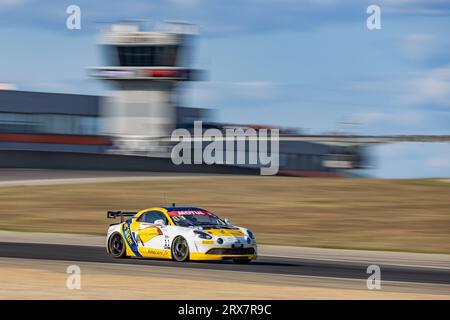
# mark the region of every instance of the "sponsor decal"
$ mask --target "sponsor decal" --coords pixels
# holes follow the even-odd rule
[[[206,232],[212,235],[217,236],[223,236],[227,237],[231,236],[234,237],[240,237],[244,235],[240,230],[226,229],[210,229],[208,230],[203,230]]]
[[[92,73],[94,77],[107,78],[114,79],[123,78],[127,78],[135,76],[133,71],[123,70],[98,70]]]
[[[169,215],[171,216],[175,216],[192,215],[208,215],[215,216],[211,213],[206,211],[196,210],[184,210],[180,211],[173,211],[169,212]]]
[[[133,234],[130,229],[130,224],[131,223],[127,222],[122,225],[122,233],[128,245],[132,251],[136,256],[141,257],[141,255],[138,250],[138,246],[135,238]]]
[[[168,256],[170,253],[171,252],[167,250],[155,249],[151,248],[147,248],[146,251],[149,254],[155,256]]]

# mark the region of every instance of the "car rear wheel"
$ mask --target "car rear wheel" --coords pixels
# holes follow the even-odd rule
[[[251,260],[247,258],[235,258],[237,259],[233,259],[233,262],[236,264],[247,264],[251,262]]]
[[[126,255],[126,247],[122,236],[120,233],[116,232],[110,238],[108,244],[109,251],[112,256],[116,258],[124,258]]]
[[[182,262],[187,261],[189,257],[189,249],[188,244],[185,238],[179,236],[174,239],[171,249],[172,257],[172,258],[177,261]]]

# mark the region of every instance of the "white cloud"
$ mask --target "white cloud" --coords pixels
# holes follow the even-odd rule
[[[402,37],[398,43],[399,48],[402,58],[415,64],[419,63],[419,64],[438,67],[436,66],[444,65],[450,62],[450,57],[449,53],[450,49],[450,38],[428,33],[414,33]]]
[[[450,107],[450,65],[438,68],[432,69],[421,76],[406,82],[409,89],[407,93],[403,98],[405,103],[424,104],[428,103],[443,106]]]
[[[367,172],[375,176],[383,178],[415,178],[438,177],[450,177],[450,148],[448,144],[444,143],[395,143],[393,144],[383,144],[372,147],[372,151],[375,156],[377,166]]]
[[[273,82],[267,81],[254,81],[250,82],[238,82],[233,84],[234,89],[236,90],[238,94],[247,97],[264,99],[265,98],[270,98],[276,95],[278,92],[277,88],[278,84]]]
[[[382,12],[388,13],[408,15],[446,15],[450,14],[450,9],[448,0],[381,0],[380,5],[382,8]]]
[[[421,60],[427,58],[435,52],[437,44],[440,42],[438,36],[431,34],[421,33],[419,34],[411,34],[404,37],[401,42],[401,49],[404,55],[408,58],[414,60]]]
[[[450,63],[439,67],[433,68],[418,72],[411,72],[389,77],[360,81],[351,83],[351,87],[359,92],[364,92],[371,94],[383,95],[385,98],[385,103],[393,106],[395,105],[412,109],[417,106],[428,108],[433,107],[450,108]],[[381,120],[378,116],[376,120]]]
[[[128,1],[88,0],[77,0],[75,3],[84,9],[84,32],[95,32],[95,26],[98,21],[113,21],[130,18],[158,21],[167,19],[172,20],[184,20],[197,23],[204,28],[204,34],[226,35],[231,32],[241,33],[258,33],[284,31],[312,31],[344,21],[361,21],[365,16],[365,8],[375,2],[371,0],[243,0],[239,1],[219,0],[151,0],[135,0],[131,6]],[[0,22],[6,26],[31,25],[58,30],[60,23],[60,5],[56,1],[44,0],[0,0],[0,8],[7,8],[10,12]],[[389,0],[391,1],[378,1],[382,9],[382,14],[391,12],[400,16],[408,16],[416,14],[429,15],[437,15],[450,14],[450,1],[427,0],[415,1]],[[12,10],[12,4],[18,4],[26,1],[31,3],[28,10]]]
[[[407,158],[412,154],[418,150],[418,145],[416,144],[411,144],[402,143],[398,144],[389,144],[381,145],[381,146],[378,151],[378,155],[381,157],[388,159],[394,158],[405,157]]]
[[[427,161],[428,165],[429,165],[434,168],[450,168],[450,155],[446,157],[440,157],[432,158]]]
[[[213,107],[219,107],[223,106],[223,103],[233,101],[236,103],[236,107],[258,107],[262,103],[280,96],[282,89],[282,84],[268,81],[228,82],[211,81],[191,88],[184,92],[189,99],[193,99],[192,103],[195,105]]]
[[[386,114],[381,112],[362,112],[354,114],[351,118],[351,122],[358,123],[365,125],[376,123],[382,121],[386,118]]]

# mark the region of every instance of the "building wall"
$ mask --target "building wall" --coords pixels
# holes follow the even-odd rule
[[[101,120],[99,117],[99,96],[47,93],[4,90],[0,92],[0,133],[46,133],[55,134],[94,135],[99,134],[101,128]]]
[[[215,166],[201,165],[174,165],[169,158],[144,157],[121,155],[94,154],[67,152],[20,151],[4,151],[0,150],[0,168],[30,168],[88,170],[113,170],[136,171],[172,172],[201,173],[238,174],[246,174],[255,175],[259,174],[259,170],[220,165]]]
[[[115,136],[135,136],[158,137],[166,136],[170,135],[176,125],[176,121],[175,102],[172,96],[172,91],[173,85],[171,82],[157,81],[148,82],[142,81],[130,81],[122,83],[118,89],[110,91],[107,97],[104,98],[101,105],[101,114],[104,120],[104,134]]]
[[[331,172],[336,171],[325,166],[325,161],[329,159],[332,154],[342,152],[344,148],[323,144],[300,141],[279,141],[279,166],[280,170],[324,171]],[[234,143],[221,143],[220,153],[222,156],[222,163],[232,160],[235,165],[251,168],[257,168],[261,167],[260,157],[258,153],[259,146],[256,142],[256,152],[249,152],[251,149],[248,141],[243,142],[239,142],[234,141]],[[194,163],[194,153],[197,147],[192,142],[191,162]],[[267,154],[271,157],[271,144],[267,143]],[[204,142],[201,146],[202,152],[210,142]],[[257,161],[253,165],[249,157]],[[238,159],[244,159],[245,163],[239,163]],[[226,159],[231,154],[233,154],[233,159]],[[227,154],[227,150],[233,150],[232,153]]]
[[[0,90],[0,112],[10,112],[12,111],[20,113],[41,113],[62,114],[96,116],[99,114],[99,96],[86,95],[53,93],[35,92],[8,90]]]
[[[189,126],[195,120],[206,120],[208,111],[204,109],[186,108],[175,108],[175,102],[172,93],[171,82],[153,81],[150,89],[147,83],[131,82],[119,90],[114,91],[111,98],[105,98],[104,103],[112,101],[112,105],[99,105],[103,97],[80,95],[28,92],[18,91],[0,91],[0,151],[4,150],[8,160],[1,162],[0,166],[11,167],[56,167],[65,165],[55,163],[57,154],[80,153],[102,154],[118,168],[120,159],[124,160],[122,170],[132,170],[131,163],[135,163],[140,168],[147,168],[141,162],[149,161],[153,163],[154,151],[146,149],[138,153],[149,157],[137,157],[135,161],[122,156],[116,145],[107,137],[102,137],[101,134],[148,137],[170,136],[173,129],[178,126]],[[324,161],[331,160],[343,163],[360,163],[364,152],[357,148],[343,147],[300,141],[281,141],[279,147],[279,161],[280,169],[285,171],[336,172],[336,168],[327,167]],[[253,165],[243,164],[237,166],[257,169],[261,165],[258,163]],[[138,150],[134,144],[130,144],[131,151],[126,154],[137,154],[132,152]],[[171,145],[163,145],[168,157]],[[35,157],[37,159],[21,158],[16,155]],[[83,161],[101,159],[82,157]],[[104,111],[107,121],[104,127],[104,119],[101,115]],[[249,158],[249,153],[243,150],[245,159]],[[47,164],[49,154],[55,158]],[[150,164],[147,170],[154,170]],[[116,151],[114,155],[105,154]],[[72,157],[65,156],[72,162]],[[61,155],[60,160],[65,161]],[[171,161],[167,157],[165,161]]]

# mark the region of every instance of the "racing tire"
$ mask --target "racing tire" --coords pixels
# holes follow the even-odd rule
[[[175,261],[182,262],[189,260],[189,247],[187,242],[186,239],[181,236],[177,236],[173,241],[172,243],[171,250],[172,257]]]
[[[245,258],[235,258],[237,259],[233,259],[233,262],[236,264],[247,264],[251,262],[251,259]]]
[[[126,256],[126,246],[124,240],[122,236],[119,232],[115,232],[115,233],[111,235],[108,241],[108,250],[111,255],[115,258],[125,258]]]

